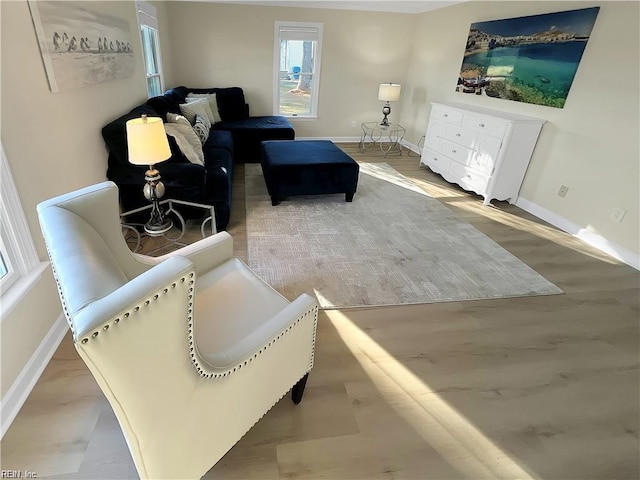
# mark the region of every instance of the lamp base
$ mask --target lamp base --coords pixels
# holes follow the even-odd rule
[[[391,112],[391,107],[389,102],[387,101],[382,110],[384,117],[380,125],[387,126],[389,126],[388,117],[387,119],[388,116]]]
[[[146,233],[150,236],[160,236],[167,232],[171,230],[173,226],[173,221],[169,218],[165,217],[164,222],[160,223],[153,223],[151,220],[144,225],[144,229]]]
[[[150,169],[146,171],[145,176],[147,182],[143,188],[143,192],[146,198],[152,203],[152,207],[150,219],[144,226],[145,232],[150,236],[160,236],[169,231],[173,226],[173,221],[160,209],[159,200],[164,195],[164,186],[160,180],[160,173],[150,165]]]

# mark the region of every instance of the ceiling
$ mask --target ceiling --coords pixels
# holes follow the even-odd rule
[[[328,0],[215,0],[211,0],[215,3],[225,3],[290,7],[319,8],[370,11],[404,13],[421,13],[461,3],[466,0],[452,0],[448,1],[434,0],[347,0],[340,1]]]

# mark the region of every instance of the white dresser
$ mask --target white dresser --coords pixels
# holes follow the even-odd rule
[[[492,199],[507,200],[512,204],[516,202],[520,188],[544,121],[540,119],[502,112],[475,106],[450,103],[433,103],[420,163],[427,166],[450,182],[460,185],[463,189],[474,192],[484,197],[484,204],[488,205]]]

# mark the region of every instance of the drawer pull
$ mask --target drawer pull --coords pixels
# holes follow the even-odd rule
[[[438,158],[437,157],[433,157],[433,161],[437,162],[438,160]]]
[[[448,114],[444,113],[446,114],[443,114],[443,117],[446,117],[444,118],[448,117]]]
[[[485,124],[481,123],[480,122],[479,127],[484,128],[485,126]]]
[[[456,154],[454,153],[456,153],[458,152],[454,149],[453,148],[452,153]]]

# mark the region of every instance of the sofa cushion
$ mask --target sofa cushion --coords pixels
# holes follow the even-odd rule
[[[204,97],[200,98],[188,97],[185,100],[186,104],[197,103],[202,106],[206,114],[206,119],[209,124],[215,123],[214,115],[211,109],[210,103],[208,99]]]
[[[176,114],[174,113],[168,112],[166,116],[167,122],[170,123],[177,123],[182,124],[188,126],[192,127],[187,118],[180,114]]]
[[[206,142],[210,134],[210,128],[204,120],[202,116],[196,114],[195,124],[194,122],[193,129],[197,135],[202,145]]]
[[[291,135],[293,128],[289,121],[283,116],[257,116],[235,121],[225,121],[220,124],[215,126],[218,128],[231,131],[240,130],[247,130],[268,132],[275,133],[277,132],[284,133]]]
[[[203,119],[209,128],[211,127],[209,102],[205,99],[199,99],[188,103],[180,104],[179,107],[182,113],[189,121],[193,126],[195,123],[195,119],[196,115],[200,115]]]
[[[222,121],[220,116],[219,109],[217,102],[217,97],[215,93],[208,93],[204,94],[194,93],[189,93],[187,96],[187,103],[192,100],[190,99],[207,98],[212,115],[210,119],[211,123],[214,124]]]
[[[233,158],[234,151],[233,146],[233,138],[230,132],[221,130],[210,130],[209,136],[203,147],[206,148],[218,148],[226,150]]]
[[[282,116],[263,116],[259,117],[252,117],[242,120],[230,122],[224,122],[214,125],[214,129],[220,129],[230,131],[233,138],[234,148],[234,160],[239,163],[252,162],[259,162],[261,154],[260,149],[260,142],[270,140],[293,140],[295,137],[295,131],[287,119]]]
[[[169,163],[191,163],[184,154],[177,143],[176,139],[172,135],[167,135],[168,140],[172,156],[169,160],[161,163],[161,165],[165,165]]]
[[[231,87],[229,88],[219,89],[216,93],[220,115],[222,121],[232,121],[245,119],[249,117],[246,105],[244,94],[242,89],[237,87]]]
[[[175,138],[177,144],[181,151],[190,162],[199,165],[204,165],[204,156],[202,148],[202,144],[198,136],[192,127],[183,124],[165,123],[165,129],[167,134]]]
[[[244,95],[243,89],[239,87],[228,87],[226,88],[196,89],[198,88],[187,89],[187,94],[192,93],[198,94],[215,93],[219,112],[222,121],[224,122],[240,120],[248,118],[249,114]],[[178,86],[175,90],[182,92]]]
[[[205,203],[211,204],[215,207],[216,221],[219,229],[221,225],[227,226],[229,220],[232,197],[233,171],[233,158],[227,149],[204,145],[204,149],[207,191],[207,198]]]
[[[156,112],[156,116],[159,116],[165,120],[166,120],[166,114],[169,112],[180,114],[179,104],[184,102],[184,97],[181,97],[179,93],[172,90],[169,90],[162,95],[148,99],[145,104],[150,107]]]

